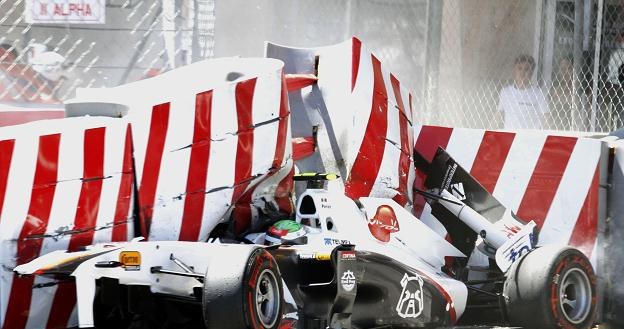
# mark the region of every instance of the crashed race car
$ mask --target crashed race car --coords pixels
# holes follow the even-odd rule
[[[298,198],[295,221],[283,220],[273,223],[266,232],[250,234],[240,241],[217,236],[210,243],[153,241],[95,245],[83,251],[68,253],[61,251],[48,254],[15,269],[20,274],[72,276],[76,279],[79,327],[129,327],[134,321],[144,321],[148,324],[171,320],[165,314],[176,313],[181,326],[192,319],[208,328],[319,328],[436,327],[454,325],[466,311],[483,308],[497,311],[500,322],[530,328],[588,328],[592,326],[596,304],[596,278],[589,260],[579,251],[570,247],[551,245],[536,247],[536,229],[533,221],[523,226],[516,218],[492,224],[447,189],[434,189],[421,192],[435,207],[440,206],[456,217],[458,227],[467,227],[479,236],[478,247],[497,264],[488,270],[487,279],[475,281],[466,280],[467,266],[462,266],[463,261],[445,262],[445,257],[461,258],[465,255],[426,226],[393,200],[369,197],[354,201],[346,197],[331,181],[336,175],[313,174],[295,176],[295,180],[307,181],[307,190]],[[465,197],[487,193],[441,149],[436,159],[443,159],[462,181]]]
[[[426,139],[432,154],[419,154],[420,137],[415,139],[416,122],[412,96],[356,38],[344,43],[320,49],[296,49],[267,44],[267,59],[217,59],[166,72],[161,76],[91,94],[67,107],[69,115],[99,115],[107,107],[119,118],[75,118],[5,131],[8,140],[16,139],[16,157],[31,166],[9,174],[13,180],[7,191],[15,192],[8,221],[0,221],[4,267],[17,273],[0,272],[0,295],[8,296],[3,327],[22,328],[28,323],[103,328],[322,328],[439,327],[488,321],[532,328],[590,328],[596,316],[597,280],[586,252],[539,238],[563,231],[560,224],[543,229],[543,219],[516,215],[481,184],[433,138]],[[596,163],[602,154],[600,142],[584,141],[583,145]],[[597,163],[583,167],[594,190],[598,190]],[[426,201],[430,217],[415,212],[418,198]],[[89,196],[107,196],[94,206]]]

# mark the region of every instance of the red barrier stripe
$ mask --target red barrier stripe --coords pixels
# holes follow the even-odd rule
[[[345,185],[345,194],[350,198],[355,199],[369,195],[378,174],[384,153],[387,131],[387,114],[388,96],[381,69],[381,63],[375,56],[371,56],[374,75],[374,80],[371,112],[361,146]]]
[[[571,137],[548,136],[546,140],[519,207],[517,216],[527,221],[534,220],[539,228],[541,228],[551,205],[577,140],[577,138]]]
[[[599,181],[600,173],[599,166],[597,166],[594,176],[585,200],[578,217],[569,242],[569,245],[576,247],[581,251],[590,259],[597,237],[599,204]]]
[[[413,97],[411,93],[408,94],[409,98],[408,100],[409,104],[409,110],[410,108],[409,119],[410,123],[411,123],[408,128],[409,143],[412,148],[410,151],[410,155],[413,156],[413,152],[415,145],[414,135],[414,131],[413,127],[415,123],[414,120],[413,99]]]
[[[288,175],[281,180],[276,189],[275,194],[275,199],[278,205],[280,212],[284,214],[292,214],[294,210],[291,197],[294,185],[293,176],[294,178],[294,165],[290,171]]]
[[[132,165],[132,156],[133,152],[132,145],[132,131],[129,123],[126,130],[126,137],[125,141],[123,161],[120,185],[117,199],[111,238],[111,242],[128,241],[128,222],[127,224],[130,209],[132,196],[133,179],[135,174]]]
[[[282,90],[280,102],[280,117],[277,136],[276,145],[272,166],[272,170],[262,179],[244,193],[236,203],[233,213],[235,220],[235,232],[239,234],[243,232],[248,228],[253,214],[250,206],[252,198],[256,188],[265,181],[274,175],[278,173],[283,164],[282,163],[284,159],[286,146],[286,137],[288,130],[289,116],[288,90],[290,91],[283,78],[282,83]],[[290,174],[279,183],[274,194],[275,200],[281,212],[288,214],[292,214],[292,205],[290,199],[290,193],[293,188],[293,183],[292,178],[295,172],[291,170]]]
[[[249,184],[249,180],[251,177],[253,158],[254,137],[253,126],[253,99],[256,82],[256,78],[241,82],[236,87],[236,104],[238,124],[238,142],[236,154],[235,175],[235,186],[231,202],[236,205],[233,213],[234,219],[234,229],[236,233],[240,233],[247,229],[251,222],[251,212],[249,203],[251,198],[251,193],[242,198]]]
[[[278,127],[277,143],[274,156],[273,168],[279,168],[282,164],[284,158],[286,145],[286,138],[288,130],[289,117],[289,105],[288,92],[285,81],[286,80],[282,79],[282,88],[280,102],[280,110],[279,115],[281,119],[280,119]]]
[[[17,241],[17,265],[24,264],[38,257],[42,247],[43,239],[25,239],[30,236],[45,234],[54,198],[57,179],[60,134],[39,136],[38,155],[31,198],[28,212]],[[20,277],[15,274],[13,280],[3,325],[3,329],[22,329],[26,326],[32,295],[32,287],[35,277]]]
[[[410,114],[410,120],[413,120],[414,116],[413,105],[413,97],[411,93],[409,93],[409,98]]]
[[[289,101],[287,92],[285,82],[282,82],[282,91],[280,103],[280,117],[282,118],[279,123],[277,141],[277,147],[275,153],[273,167],[276,171],[268,176],[267,178],[277,173],[284,160],[289,120]],[[290,214],[294,211],[290,197],[294,186],[293,178],[294,174],[294,167],[292,167],[290,172],[285,178],[281,180],[276,189],[274,196],[281,213]],[[293,146],[293,157],[295,152]],[[314,152],[314,147],[312,147],[312,152]]]
[[[186,194],[179,241],[197,241],[200,232],[204,208],[206,183],[208,173],[209,159],[211,143],[211,124],[212,104],[213,90],[196,94],[193,142],[191,149],[189,169],[187,180]]]
[[[315,84],[318,80],[317,76],[313,74],[285,74],[284,77],[287,87],[288,92],[296,91]]]
[[[352,91],[354,89],[358,74],[359,69],[359,65],[361,53],[361,41],[358,39],[354,37],[352,40]]]
[[[234,219],[234,230],[236,234],[241,234],[245,232],[250,227],[253,214],[251,208],[251,201],[254,189],[249,189],[242,195],[238,199],[232,212],[232,215]],[[247,186],[248,182],[244,185]]]
[[[447,146],[453,131],[453,128],[442,127],[438,126],[422,126],[420,133],[415,144],[415,152],[419,153],[426,161],[430,163],[435,155],[436,151],[439,147],[446,149]]]
[[[474,161],[470,173],[488,192],[493,193],[495,187],[515,137],[515,133],[501,132],[485,131]]]
[[[55,293],[54,300],[51,307],[48,320],[46,325],[46,329],[63,329],[68,327],[68,323],[72,312],[76,304],[76,287],[75,282],[71,281],[65,282],[59,284]]]
[[[8,303],[5,315],[5,321],[4,319],[3,329],[20,329],[25,328],[27,322],[32,294],[32,288],[34,281],[34,277],[30,276],[26,277],[20,277],[16,274],[14,274]]]
[[[426,161],[431,162],[438,147],[446,148],[450,139],[453,129],[451,128],[435,126],[422,126],[420,133],[417,138],[415,144],[414,153],[420,154]],[[426,201],[423,196],[417,193],[414,193],[414,213],[417,218],[422,214]],[[416,170],[414,183],[413,187],[422,190],[426,189],[425,184],[426,176],[425,172],[418,168],[414,168]]]
[[[83,179],[74,221],[74,230],[87,230],[81,233],[72,234],[67,251],[76,251],[85,246],[92,244],[93,237],[96,224],[103,182],[104,170],[105,137],[106,129],[102,128],[87,129],[84,133],[84,156]]]
[[[308,157],[315,153],[315,149],[316,147],[314,137],[292,137],[292,151],[293,161],[297,161]]]
[[[2,212],[5,196],[9,174],[11,162],[15,141],[16,140],[4,140],[0,142],[0,222],[2,218]]]
[[[153,107],[151,115],[151,121],[141,180],[139,188],[140,221],[141,223],[141,235],[147,239],[149,236],[157,185],[168,126],[170,107],[170,103],[163,103]]]
[[[68,251],[76,251],[83,247],[93,243],[94,230],[92,229],[96,226],[103,181],[104,169],[105,136],[106,130],[103,128],[86,129],[84,133],[84,154],[83,181],[76,211],[74,222],[74,230],[85,230],[84,232],[73,234],[70,239],[68,247]],[[75,293],[75,285],[71,283],[59,285],[54,297],[46,328],[49,329],[66,327],[74,307],[76,298]]]
[[[408,125],[405,108],[401,94],[400,83],[392,73],[390,76],[394,94],[395,96],[396,102],[400,112],[398,116],[399,117],[400,133],[401,149],[398,168],[398,175],[399,181],[398,194],[393,199],[403,207],[408,201],[407,181],[410,167],[410,151],[409,138]]]

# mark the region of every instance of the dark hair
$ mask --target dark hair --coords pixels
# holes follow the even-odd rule
[[[522,54],[516,58],[514,64],[527,63],[530,65],[532,71],[535,67],[535,62],[532,56],[526,54]]]
[[[0,48],[4,49],[5,52],[10,52],[15,58],[19,57],[19,55],[17,51],[13,46],[9,44],[3,43],[4,44],[0,44]],[[1,58],[1,54],[0,56]]]

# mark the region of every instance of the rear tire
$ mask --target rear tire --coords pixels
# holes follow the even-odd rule
[[[209,328],[237,329],[242,328],[257,329],[262,328],[271,329],[278,328],[282,318],[283,290],[281,276],[276,262],[271,254],[263,248],[253,247],[242,245],[228,245],[217,251],[211,260],[205,276],[202,305],[205,325]]]
[[[505,297],[507,313],[512,325],[521,326],[525,328],[545,328],[584,329],[591,328],[594,322],[596,305],[596,278],[591,265],[586,256],[579,251],[570,247],[552,246],[544,246],[533,251],[512,265],[510,269],[504,286],[503,293]]]

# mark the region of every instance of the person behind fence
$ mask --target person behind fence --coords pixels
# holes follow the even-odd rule
[[[624,122],[622,104],[624,104],[624,85],[624,32],[621,32],[616,35],[615,40],[616,47],[614,48],[609,57],[608,66],[606,90],[608,99],[611,104],[611,111],[612,115],[609,124],[612,130],[624,126]]]
[[[575,77],[572,55],[568,55],[561,58],[558,63],[558,70],[549,93],[550,103],[550,115],[553,125],[562,130],[569,130],[567,129],[580,130],[583,126],[587,98],[580,85],[580,81]]]
[[[504,120],[504,129],[541,129],[544,125],[544,117],[549,111],[548,105],[544,94],[541,89],[530,81],[534,71],[535,65],[534,59],[528,55],[520,55],[515,60],[513,70],[513,83],[503,88],[499,95],[498,111],[502,113]]]

